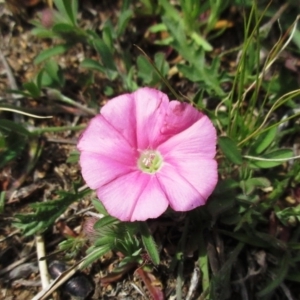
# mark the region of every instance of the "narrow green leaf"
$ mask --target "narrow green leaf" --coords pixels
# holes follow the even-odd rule
[[[83,60],[80,65],[81,67],[89,69],[98,71],[102,73],[105,73],[105,68],[98,62],[92,59],[89,59],[87,58]]]
[[[43,82],[43,73],[45,72],[43,68],[38,72],[38,73],[35,79],[36,84],[39,89],[40,89],[44,86],[42,84]]]
[[[269,284],[262,290],[256,295],[259,297],[263,297],[273,292],[283,281],[289,269],[289,263],[290,257],[288,252],[287,252],[282,255],[279,261],[280,261],[280,265],[276,271]]]
[[[287,249],[287,243],[277,238],[272,235],[259,231],[253,231],[253,235],[254,234],[256,238],[259,238],[264,241],[268,243],[270,248],[271,247],[272,247],[277,249],[286,251]]]
[[[94,44],[96,51],[100,54],[103,65],[113,70],[116,70],[116,67],[114,63],[113,56],[113,55],[108,47],[104,42],[104,41],[98,38],[99,39],[94,40]]]
[[[218,296],[222,295],[225,297],[220,299],[223,299],[229,299],[228,295],[230,295],[230,275],[232,271],[232,268],[244,246],[244,244],[242,243],[238,243],[236,247],[231,251],[229,256],[228,258],[216,275],[212,278],[210,286],[210,298],[208,299],[219,299],[221,298]]]
[[[111,50],[109,51],[113,51],[114,43],[114,39],[116,38],[115,34],[115,30],[110,20],[107,20],[104,24],[102,30],[102,37],[104,42],[108,47]]]
[[[214,195],[217,195],[222,196],[225,194],[227,194],[233,191],[239,186],[239,182],[231,178],[229,178],[222,180],[218,181],[217,185],[214,191]]]
[[[29,140],[31,133],[26,130],[22,125],[6,119],[0,119],[0,134],[2,147],[0,153],[0,169],[5,166],[9,162],[17,158],[21,154]]]
[[[289,274],[287,274],[286,279],[290,281],[294,281],[295,282],[300,283],[300,271],[299,273]]]
[[[71,151],[67,159],[66,163],[70,163],[73,164],[71,163],[75,164],[75,163],[77,164],[79,160],[79,157],[80,155],[78,150],[73,150],[75,151]]]
[[[75,193],[60,191],[60,198],[58,199],[45,202],[33,203],[29,206],[35,211],[32,213],[17,214],[15,217],[17,220],[12,224],[23,231],[24,236],[29,236],[44,231],[54,224],[55,221],[67,208],[70,204],[80,199],[90,192],[89,190],[85,190],[79,193],[75,192]]]
[[[164,11],[164,15],[174,20],[182,22],[182,17],[172,4],[167,0],[159,0],[159,5],[163,7]]]
[[[113,217],[108,215],[109,216],[105,216],[97,221],[94,225],[94,229],[100,229],[104,227],[112,224],[116,224],[120,222],[119,220]]]
[[[253,177],[255,178],[250,178],[246,180],[241,181],[240,184],[241,188],[243,189],[244,193],[248,195],[258,187],[263,188],[270,187],[271,185],[270,181],[267,178],[263,177]]]
[[[125,30],[130,19],[132,15],[133,14],[132,9],[127,9],[129,10],[122,11],[118,20],[117,29],[116,28],[117,36],[121,36]]]
[[[78,7],[78,0],[74,0],[72,1],[71,2],[71,10],[70,14],[72,15],[73,24],[76,25],[77,25],[77,21]]]
[[[218,138],[218,145],[219,145],[223,153],[232,163],[237,164],[242,164],[243,161],[242,156],[235,142],[228,137],[223,136]]]
[[[55,5],[57,9],[63,17],[65,17],[68,21],[72,21],[69,18],[68,14],[65,8],[64,1],[65,0],[53,0]]]
[[[108,251],[112,250],[110,245],[104,245],[95,249],[93,246],[93,248],[89,248],[88,251],[89,252],[87,256],[84,258],[84,262],[81,266],[81,269],[83,269],[91,264],[102,256],[106,254]]]
[[[64,78],[62,74],[61,70],[58,64],[53,60],[48,60],[45,64],[44,69],[55,83],[57,85],[61,87],[63,87],[64,83]]]
[[[56,35],[53,31],[48,29],[36,27],[31,30],[31,33],[36,36],[42,38],[54,38]]]
[[[273,127],[259,135],[257,139],[251,147],[249,152],[251,153],[260,154],[269,147],[274,140],[277,134],[277,127]]]
[[[12,121],[5,119],[1,118],[3,119],[0,119],[0,131],[7,133],[13,132],[25,137],[27,137],[31,136],[31,133],[23,126]]]
[[[290,226],[291,221],[292,221],[298,224],[298,223],[300,220],[300,206],[295,206],[297,207],[288,207],[284,209],[276,209],[276,207],[275,206],[276,212],[276,217],[286,226]],[[291,248],[290,244],[289,245]]]
[[[23,84],[23,88],[29,92],[31,96],[31,97],[36,98],[38,98],[39,97],[41,92],[37,85],[33,82],[27,82]]]
[[[154,60],[155,64],[157,67],[160,72],[161,70],[161,76],[166,76],[168,74],[169,70],[169,65],[166,59],[165,54],[161,52],[157,52],[155,55]]]
[[[6,192],[5,191],[1,191],[0,194],[0,213],[3,213],[4,211],[5,204],[5,200]]]
[[[115,246],[116,242],[116,237],[114,236],[109,235],[101,237],[100,237],[96,239],[97,240],[93,242],[93,245],[96,247],[104,246],[106,245],[110,245],[110,248],[113,248]]]
[[[266,241],[262,240],[255,236],[249,233],[250,234],[246,234],[239,232],[231,232],[224,230],[218,230],[219,233],[224,234],[233,238],[239,241],[249,245],[256,246],[254,247],[269,248],[270,246],[270,244]]]
[[[209,274],[209,262],[207,252],[207,247],[204,240],[203,234],[203,230],[202,229],[199,233],[198,240],[199,238],[199,247],[198,264],[201,271],[202,277],[202,290],[205,291],[209,289],[209,283],[210,279]]]
[[[194,32],[191,34],[191,38],[195,41],[197,45],[201,46],[205,51],[212,51],[213,49],[213,47],[202,37],[198,34],[198,33]]]
[[[140,229],[142,240],[147,252],[149,255],[152,261],[155,265],[158,265],[160,262],[159,254],[154,240],[149,230],[148,226],[146,222],[140,222]]]
[[[225,96],[223,91],[220,87],[220,83],[218,77],[214,75],[214,71],[206,67],[204,63],[201,63],[200,58],[198,59],[199,63],[195,64],[193,62],[189,65],[179,64],[177,66],[178,70],[186,77],[192,81],[195,82],[200,82],[206,89],[211,90],[212,90],[217,93],[220,97],[221,97]]]
[[[156,74],[155,70],[147,59],[143,55],[139,55],[137,59],[138,75],[138,77],[142,79],[143,80],[145,84],[149,84],[152,82],[153,78]]]
[[[76,20],[77,14],[78,4],[77,0],[54,0],[54,2],[57,8],[60,13],[65,19],[65,20],[70,22],[71,24],[76,25]]]
[[[162,18],[163,22],[166,26],[171,35],[174,39],[172,46],[178,51],[179,51],[183,58],[189,61],[193,60],[193,57],[195,57],[194,52],[197,49],[191,47],[190,43],[188,43],[182,22],[180,20],[176,20],[163,16]]]
[[[43,87],[49,87],[53,86],[53,80],[46,70],[43,67],[39,73],[36,80],[38,85],[40,88],[41,89]]]
[[[59,33],[73,33],[76,29],[73,25],[66,23],[58,23],[54,25],[52,29],[54,31],[52,32]]]
[[[38,64],[42,62],[47,59],[51,58],[53,56],[62,54],[66,52],[70,47],[70,45],[66,44],[61,44],[45,50],[40,53],[34,60],[34,64]]]
[[[167,29],[166,25],[162,23],[158,23],[158,24],[153,25],[148,28],[149,32],[153,33],[157,33],[163,31],[167,31]]]
[[[260,157],[261,160],[251,160],[250,165],[251,167],[260,168],[270,168],[278,166],[284,163],[284,161],[283,160],[279,161],[276,161],[276,159],[288,159],[292,157],[293,155],[293,151],[290,149],[277,149],[277,150],[267,153]],[[274,159],[274,161],[271,160]],[[262,160],[265,159],[267,160]]]
[[[100,213],[106,216],[107,215],[109,214],[107,212],[103,205],[99,199],[93,199],[92,202],[96,210]]]
[[[104,43],[104,41],[98,38],[93,41],[94,46],[97,52],[100,54],[102,63],[105,68],[105,72],[109,79],[114,80],[118,75],[117,69],[114,62],[113,54],[110,50],[108,46]]]

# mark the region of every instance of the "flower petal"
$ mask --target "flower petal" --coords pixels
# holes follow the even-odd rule
[[[136,106],[136,118],[137,126],[136,124],[137,134],[138,148],[142,150],[147,149],[154,149],[157,145],[160,134],[161,128],[163,124],[166,111],[168,107],[169,101],[167,95],[157,90],[148,88],[141,88],[136,91],[132,94],[135,100]]]
[[[190,155],[185,157],[173,155],[172,156],[172,152],[165,161],[166,164],[172,165],[176,173],[180,175],[186,181],[196,190],[198,191],[205,200],[210,196],[214,189],[217,183],[218,179],[218,175],[217,164],[216,160],[208,158],[204,158],[199,155]]]
[[[126,162],[127,164],[132,163],[137,160],[137,151],[133,148],[128,143],[121,134],[104,119],[102,115],[96,115],[90,122],[86,130],[82,134],[77,145],[78,151],[88,151],[88,152],[100,154],[104,156],[109,157],[113,156],[114,160],[122,162]]]
[[[130,94],[124,94],[114,98],[106,103],[101,110],[101,114],[110,125],[118,132],[123,136],[132,147],[137,148],[136,123],[136,115],[135,111],[136,109],[136,105],[134,97]]]
[[[166,164],[160,171],[157,175],[159,181],[163,190],[167,196],[170,206],[170,207],[176,211],[188,211],[193,209],[199,206],[204,205],[207,199],[202,195],[199,192],[194,186],[179,174],[177,172],[176,168],[170,165]]]
[[[216,130],[211,122],[207,116],[203,115],[204,116],[190,127],[183,131],[173,136],[169,139],[157,147],[157,150],[162,154],[164,158],[167,158],[169,153],[176,156],[179,159],[183,159],[193,154],[197,154],[199,158],[199,156],[209,158],[214,158],[216,151]]]
[[[162,190],[156,176],[142,173],[138,171],[136,172],[132,172],[118,178],[97,190],[97,195],[107,210],[109,214],[123,221],[134,221],[138,220],[141,221],[151,218],[155,218],[161,215],[168,207],[168,202],[166,196]]]
[[[100,154],[83,151],[80,156],[80,162],[82,174],[83,177],[88,186],[92,189],[97,189],[106,184],[119,177],[132,171],[133,170],[130,159],[129,161],[120,162],[112,159],[112,158],[104,156]]]
[[[183,131],[188,128],[203,117],[204,115],[188,103],[184,103],[174,100],[169,103],[167,111],[164,120],[164,124],[161,130],[162,135],[171,136]]]

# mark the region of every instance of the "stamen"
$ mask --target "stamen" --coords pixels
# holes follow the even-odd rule
[[[150,173],[154,173],[157,171],[158,171],[162,164],[162,158],[159,152],[152,150],[147,150],[143,152],[142,152],[139,159],[138,160],[138,166],[143,172]]]

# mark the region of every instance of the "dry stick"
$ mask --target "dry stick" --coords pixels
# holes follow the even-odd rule
[[[130,284],[139,294],[145,298],[146,298],[146,297],[145,293],[141,290],[141,288],[136,285],[136,284],[131,282]]]
[[[52,9],[53,7],[53,1],[51,0],[47,0],[47,5],[50,6],[48,7]]]
[[[42,284],[41,283],[40,281],[27,280],[23,279],[18,279],[13,281],[12,286],[20,286],[20,285],[28,287],[38,287]]]
[[[86,184],[84,185],[79,188],[78,187],[78,192],[80,192],[88,188],[88,185]]]
[[[293,300],[297,298],[294,298],[290,290],[287,286],[286,284],[282,283],[281,282],[280,286],[288,300]]]
[[[2,107],[0,105],[0,111],[8,111],[18,114],[24,115],[35,118],[42,119],[52,118],[54,116],[40,116],[28,113],[23,111],[10,108]]]
[[[177,100],[182,102],[180,95],[177,93],[176,92],[171,85],[168,80],[164,78],[159,70],[156,66],[155,64],[142,48],[134,44],[134,45],[144,56],[152,66],[157,73],[158,75],[164,83],[169,89],[173,95],[174,95]]]
[[[269,21],[262,26],[260,27],[259,31],[261,32],[265,30],[270,29],[276,21],[280,18],[284,11],[288,8],[289,4],[288,2],[284,4],[283,4],[273,16]]]
[[[42,235],[38,235],[37,233],[36,238],[36,247],[38,262],[40,273],[42,284],[43,290],[48,288],[50,284],[50,277],[48,271],[47,262],[45,258],[46,258],[45,245],[44,240]],[[87,188],[87,185],[84,185],[78,189],[79,192],[82,191]]]
[[[0,276],[1,276],[7,273],[18,266],[32,258],[36,256],[36,251],[34,251],[34,252],[25,257],[24,257],[13,263],[8,266],[7,267],[0,270]],[[53,246],[58,244],[58,243],[64,239],[63,237],[59,237],[59,238],[49,243],[46,247],[47,248],[49,248]]]
[[[42,285],[43,289],[49,286],[50,282],[50,277],[48,271],[47,264],[46,260],[40,260],[43,256],[44,258],[46,254],[45,251],[45,245],[44,240],[42,235],[38,234],[37,234],[35,239],[36,241],[36,248],[38,263]]]
[[[20,230],[18,229],[14,231],[9,234],[5,237],[1,239],[0,238],[0,243],[1,243],[12,237],[17,234],[20,233]]]
[[[66,113],[80,117],[83,116],[88,116],[90,115],[75,107],[68,106],[58,103],[51,103],[51,107],[49,103],[47,106],[39,107],[22,107],[23,112],[37,115],[38,114],[52,115],[62,113]],[[7,104],[1,104],[1,107],[9,109],[18,109],[19,111],[19,108],[15,106]],[[0,103],[2,100],[2,102],[7,98],[1,97],[0,97]]]
[[[200,271],[198,266],[196,265],[194,268],[191,279],[189,288],[188,293],[186,297],[186,300],[190,300],[198,285],[200,277]]]
[[[47,141],[53,143],[68,144],[76,145],[77,143],[77,141],[75,140],[62,139],[54,138],[47,138]]]

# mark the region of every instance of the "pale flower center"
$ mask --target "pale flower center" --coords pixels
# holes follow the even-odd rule
[[[162,157],[159,152],[152,150],[146,150],[142,152],[138,160],[138,166],[141,171],[148,173],[154,173],[159,170],[161,166],[163,161]]]

